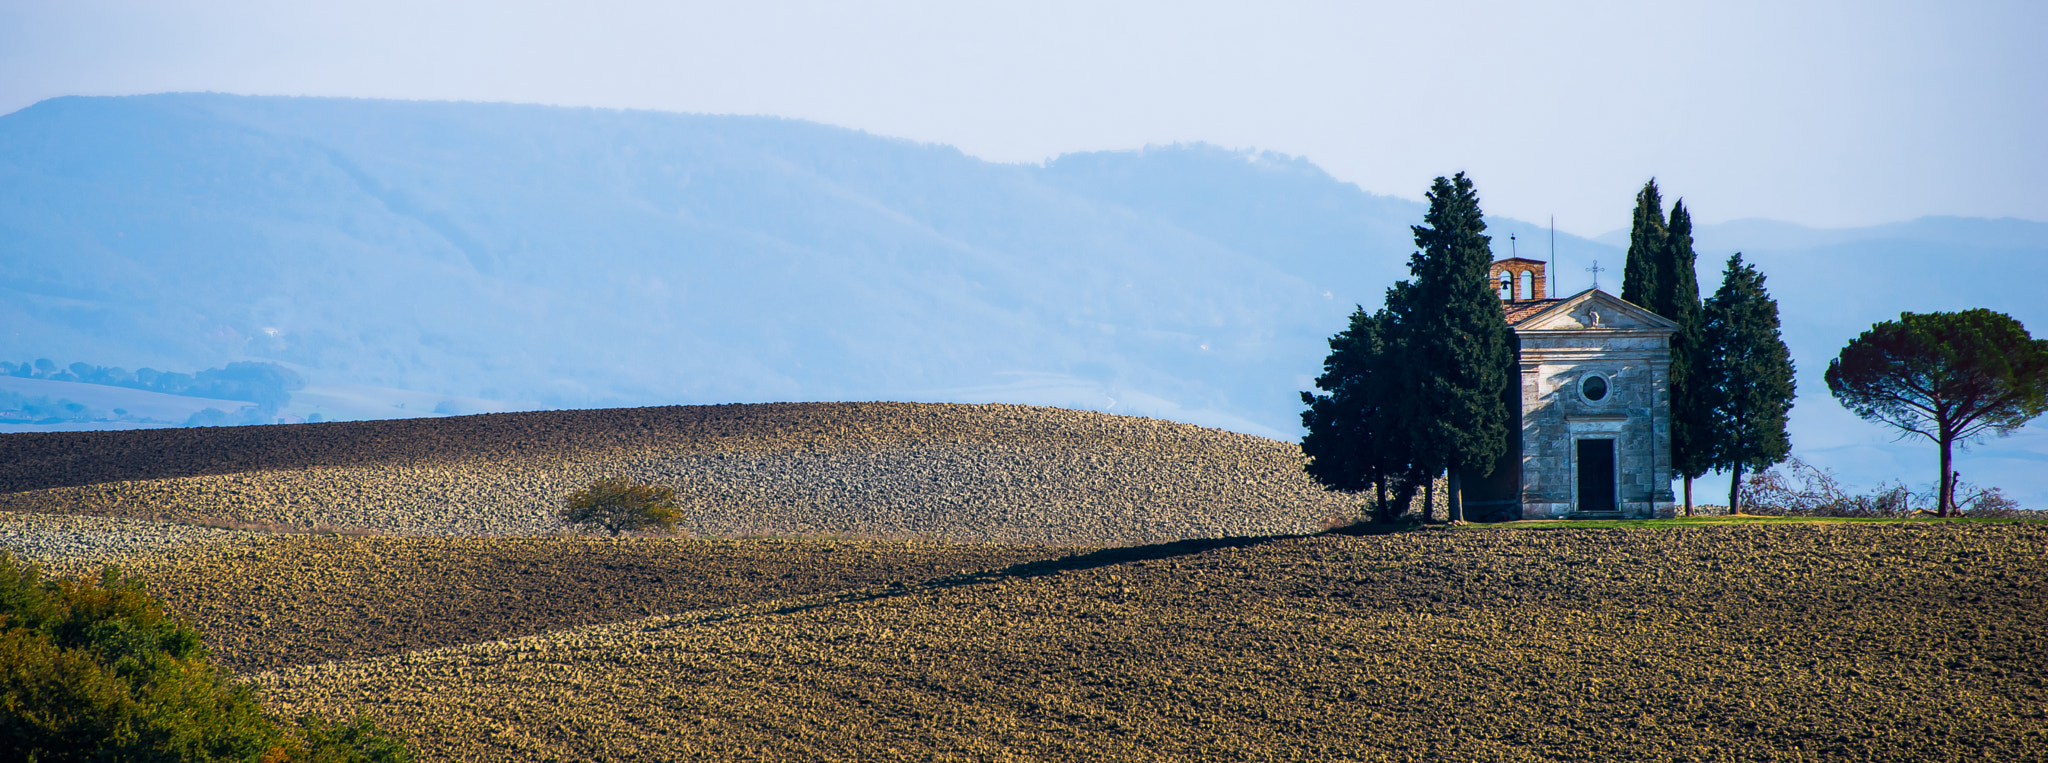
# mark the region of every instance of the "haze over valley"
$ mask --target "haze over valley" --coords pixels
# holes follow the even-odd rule
[[[546,408],[784,401],[882,400],[1029,403],[1158,417],[1292,441],[1299,433],[1299,400],[1346,315],[1402,276],[1423,205],[1337,181],[1306,158],[1196,144],[1065,155],[1041,164],[992,164],[953,149],[796,120],[494,104],[174,94],[49,100],[0,118],[1,359],[195,372],[240,361],[274,362],[304,379],[280,417],[366,418]],[[1931,448],[1856,419],[1827,397],[1819,372],[1847,339],[1898,312],[1990,307],[2048,331],[2048,310],[2030,292],[2048,280],[2048,224],[2012,219],[1926,218],[1884,226],[1828,231],[1754,219],[1702,227],[1697,236],[1702,290],[1711,292],[1727,255],[1739,249],[1769,277],[1799,369],[1800,397],[1793,413],[1794,453],[1862,485],[1931,473]],[[2003,487],[2029,507],[2048,505],[2048,435],[2038,423],[1963,457],[1964,480]],[[1625,237],[1557,234],[1555,280],[1565,294],[1587,287],[1597,259],[1604,288],[1618,292]],[[1488,218],[1496,255],[1552,256],[1543,222]],[[1710,220],[1716,199],[1686,197],[1687,205]]]

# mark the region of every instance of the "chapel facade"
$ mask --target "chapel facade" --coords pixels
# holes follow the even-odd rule
[[[1466,516],[1475,521],[1565,518],[1649,518],[1673,516],[1669,372],[1671,339],[1677,324],[1594,287],[1562,299],[1545,296],[1545,262],[1511,257],[1493,263],[1491,278],[1498,288],[1519,367],[1519,382],[1507,395],[1512,427],[1506,453],[1486,478],[1466,483]]]

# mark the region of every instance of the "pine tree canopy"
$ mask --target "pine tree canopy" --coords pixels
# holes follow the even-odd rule
[[[1654,310],[1654,299],[1664,275],[1661,266],[1666,253],[1668,231],[1664,220],[1660,193],[1653,177],[1638,193],[1631,229],[1630,244],[1626,254],[1621,298],[1633,304]]]
[[[1794,367],[1788,350],[1781,338],[1777,306],[1765,289],[1763,275],[1736,254],[1729,259],[1721,286],[1703,307],[1703,335],[1706,354],[1699,386],[1709,390],[1713,430],[1705,435],[1712,465],[1717,468],[1761,470],[1782,461],[1791,451],[1785,427],[1795,392]]]
[[[2005,435],[2048,410],[2048,340],[2034,340],[2015,318],[1982,308],[1958,312],[1902,313],[1899,320],[1879,323],[1848,344],[1829,365],[1824,378],[1835,399],[1864,419],[1881,422],[1935,441],[1941,449],[1940,512],[1945,516],[1953,505],[1950,471],[1952,444],[1991,434]]]
[[[1899,320],[1876,324],[1852,342],[1830,363],[1825,377],[1832,394],[1858,416],[1933,439],[1945,432],[1959,439],[2011,432],[2048,409],[2048,340],[2036,340],[2012,317],[1981,308],[1958,312],[1902,313]]]

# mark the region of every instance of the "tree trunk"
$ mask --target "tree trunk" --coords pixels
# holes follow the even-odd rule
[[[1413,502],[1417,493],[1416,486],[1412,481],[1403,480],[1398,489],[1391,491],[1390,503],[1391,507],[1389,511],[1393,519],[1397,519],[1413,507]],[[1428,518],[1426,512],[1423,518],[1426,522]]]
[[[1423,513],[1426,522],[1433,522],[1435,518],[1434,507],[1436,491],[1435,486],[1435,475],[1431,475],[1425,484],[1425,505]]]
[[[1684,516],[1689,517],[1694,516],[1694,506],[1692,490],[1693,486],[1693,478],[1689,476],[1683,477],[1685,509]]]
[[[1742,465],[1738,462],[1733,466],[1729,498],[1729,515],[1733,516],[1741,513],[1741,508],[1739,502],[1739,492],[1742,474]]]
[[[1454,467],[1448,470],[1448,480],[1447,484],[1448,494],[1447,498],[1448,506],[1448,521],[1455,524],[1465,522],[1462,499],[1461,470]]]
[[[1941,429],[1941,439],[1939,444],[1940,474],[1938,493],[1938,507],[1937,516],[1944,518],[1951,517],[1954,479],[1952,467],[1952,442],[1945,425]]]
[[[1373,511],[1375,521],[1390,524],[1398,519],[1398,515],[1390,512],[1387,500],[1385,477],[1380,475],[1374,482],[1376,502]]]

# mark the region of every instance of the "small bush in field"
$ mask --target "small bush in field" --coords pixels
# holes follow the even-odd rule
[[[600,527],[614,535],[656,527],[671,533],[680,515],[675,499],[675,491],[671,487],[629,483],[623,479],[607,478],[594,481],[591,485],[568,496],[560,516],[569,525]]]
[[[280,724],[265,715],[248,687],[236,684],[210,664],[199,632],[168,616],[139,579],[122,576],[114,566],[105,568],[98,583],[43,580],[39,567],[17,565],[11,555],[0,554],[0,749],[15,750],[11,759],[52,763],[59,761],[276,761],[404,763],[413,759],[403,742],[386,735],[365,719],[339,726],[308,716],[294,724]]]

